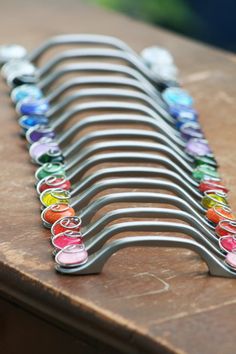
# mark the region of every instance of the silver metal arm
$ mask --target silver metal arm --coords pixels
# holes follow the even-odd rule
[[[84,118],[77,122],[71,127],[62,133],[58,135],[57,140],[59,144],[65,143],[66,142],[84,129],[93,125],[101,125],[105,126],[108,124],[113,124],[111,125],[118,124],[122,125],[125,124],[133,124],[137,127],[137,124],[142,124],[153,129],[155,131],[160,132],[174,144],[179,151],[184,147],[182,141],[180,147],[176,146],[176,138],[170,133],[166,133],[166,128],[163,124],[163,121],[158,121],[158,120],[145,115],[133,114],[128,113],[126,114],[114,113],[116,114],[108,114],[94,115]],[[189,159],[185,153],[183,152],[187,160],[192,161],[192,159]],[[64,116],[66,116],[70,113],[65,113]]]
[[[63,76],[67,74],[86,72],[93,73],[99,73],[97,72],[106,73],[110,73],[115,74],[125,75],[140,82],[144,86],[149,88],[153,93],[159,97],[160,103],[162,102],[161,97],[160,99],[160,94],[154,85],[153,85],[140,73],[136,70],[127,66],[123,65],[107,63],[93,62],[85,62],[87,63],[73,64],[69,64],[64,66],[56,71],[50,73],[47,77],[40,80],[38,85],[42,90],[46,90],[54,84],[56,80],[60,79]]]
[[[90,254],[95,252],[99,250],[110,238],[121,233],[126,232],[134,231],[135,232],[147,232],[151,231],[156,232],[166,232],[179,233],[187,235],[191,237],[196,241],[203,245],[218,256],[224,258],[224,256],[220,249],[197,230],[191,226],[179,223],[174,222],[154,221],[134,221],[132,222],[125,222],[109,226],[91,238],[87,234],[87,237],[83,238],[85,245],[86,249]]]
[[[129,247],[160,247],[185,248],[196,252],[206,263],[211,275],[230,278],[236,278],[236,273],[228,268],[225,264],[216,257],[208,250],[203,246],[195,241],[177,237],[151,236],[144,236],[140,237],[127,237],[116,240],[104,246],[97,252],[89,257],[87,262],[83,265],[71,268],[64,268],[58,265],[55,267],[58,272],[65,274],[77,275],[88,274],[99,274],[110,257],[119,250]]]
[[[134,68],[145,76],[149,81],[156,83],[160,81],[158,75],[149,69],[144,63],[139,56],[135,55],[135,54],[118,50],[111,49],[91,48],[84,49],[77,49],[65,51],[56,55],[53,59],[50,60],[39,69],[38,73],[39,77],[43,77],[47,74],[62,62],[69,60],[76,59],[76,60],[81,59],[90,59],[88,58],[97,59],[108,59],[116,60],[118,59],[123,61],[127,64]]]
[[[113,188],[128,188],[132,190],[132,188],[159,189],[164,189],[178,195],[181,198],[186,201],[195,209],[199,212],[205,214],[206,211],[199,202],[194,199],[183,189],[174,183],[165,181],[148,178],[139,178],[118,178],[108,179],[97,182],[79,195],[73,197],[70,203],[73,208],[79,210],[85,206],[95,195],[105,190]]]
[[[201,223],[205,225],[205,226],[214,230],[215,228],[203,217],[190,206],[188,202],[178,197],[171,195],[159,193],[149,192],[126,192],[121,193],[113,193],[99,198],[93,201],[84,208],[79,211],[79,217],[83,220],[83,224],[89,224],[91,220],[97,212],[107,205],[121,203],[149,203],[166,204],[174,206],[192,215]]]
[[[87,176],[83,179],[79,181],[75,186],[74,184],[71,194],[72,196],[82,192],[86,189],[91,186],[96,182],[104,178],[113,177],[147,177],[164,178],[170,180],[185,189],[196,199],[201,200],[202,198],[202,194],[176,173],[172,171],[165,169],[150,167],[143,166],[139,167],[125,167],[122,166],[110,168],[100,169]]]
[[[120,151],[127,150],[132,152],[137,150],[142,152],[143,151],[161,153],[168,156],[168,158],[176,163],[181,168],[191,175],[193,171],[193,167],[190,166],[185,160],[169,147],[162,144],[158,144],[150,142],[123,140],[115,140],[113,141],[105,141],[93,144],[87,147],[85,147],[78,153],[77,153],[73,159],[73,163],[77,165],[81,163],[81,162],[97,153],[103,152],[107,150],[112,151]]]
[[[63,154],[66,159],[72,155],[78,152],[85,146],[95,140],[102,139],[113,139],[127,138],[132,139],[136,138],[141,139],[150,139],[156,142],[166,145],[171,149],[183,159],[188,162],[189,166],[192,166],[193,160],[189,157],[171,141],[167,137],[160,133],[147,130],[135,129],[107,129],[105,130],[96,130],[82,136],[77,140],[71,143],[63,148]],[[60,139],[60,145],[62,142]]]
[[[145,114],[155,121],[162,130],[163,134],[167,135],[170,139],[175,141],[175,143],[183,147],[187,144],[180,138],[180,133],[176,131],[176,130],[163,120],[163,118],[156,113],[156,112],[149,108],[141,104],[128,103],[121,101],[100,101],[102,102],[82,103],[83,104],[73,106],[71,110],[52,120],[50,126],[51,124],[52,129],[57,130],[62,127],[72,118],[76,115],[86,112],[97,110],[105,111],[106,110],[111,110],[120,111],[124,110],[129,112],[130,111],[136,111]]]
[[[90,224],[82,228],[81,232],[85,240],[89,239],[94,236],[95,236],[100,232],[111,222],[121,218],[149,218],[156,219],[154,218],[175,219],[180,220],[186,222],[197,230],[212,243],[218,246],[218,239],[213,232],[209,231],[209,229],[192,215],[183,211],[166,208],[159,208],[144,207],[140,208],[125,208],[112,210],[103,215],[97,220]],[[217,247],[217,254],[219,254],[219,250]],[[220,252],[221,256],[223,254]]]
[[[33,62],[37,62],[42,56],[45,52],[52,48],[63,45],[83,45],[92,44],[110,46],[129,53],[136,54],[126,43],[122,41],[115,37],[101,35],[93,34],[67,34],[65,35],[60,35],[50,38],[44,42],[37,48],[28,55],[28,59]]]
[[[146,94],[138,92],[129,89],[108,88],[104,88],[97,87],[93,88],[81,89],[75,92],[74,92],[67,96],[60,102],[51,107],[48,112],[47,115],[48,118],[51,118],[60,113],[72,103],[76,101],[82,100],[85,98],[90,98],[94,101],[97,99],[105,99],[109,98],[113,99],[118,98],[124,100],[126,99],[130,101],[133,100],[141,101],[141,104],[145,104],[155,111],[159,116],[160,114],[159,105],[151,97]]]
[[[192,185],[198,187],[199,184],[177,165],[172,161],[166,157],[155,154],[156,155],[152,154],[131,152],[122,153],[124,152],[120,152],[118,153],[114,153],[100,154],[92,157],[82,162],[76,169],[73,160],[65,166],[65,170],[67,173],[69,181],[70,180],[73,182],[82,178],[83,175],[92,167],[102,163],[109,163],[107,162],[116,163],[118,162],[123,163],[131,163],[129,162],[136,163],[144,162],[147,163],[157,163],[163,165],[168,168],[172,170],[178,174]]]

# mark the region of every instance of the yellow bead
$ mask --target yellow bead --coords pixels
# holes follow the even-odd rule
[[[227,199],[225,197],[218,195],[214,193],[208,193],[210,194],[205,195],[202,200],[202,205],[206,208],[208,209],[214,207],[216,205],[228,205]]]
[[[68,191],[60,189],[50,189],[46,190],[41,194],[40,199],[42,204],[47,207],[54,204],[59,203],[64,203],[68,204],[69,202],[70,194]]]

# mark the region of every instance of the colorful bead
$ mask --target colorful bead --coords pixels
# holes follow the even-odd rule
[[[16,109],[19,114],[26,115],[45,115],[49,109],[49,104],[47,100],[45,99],[38,100],[30,98],[27,98],[17,103]]]
[[[68,230],[66,231],[61,233],[53,237],[51,241],[53,246],[58,249],[62,249],[70,245],[78,244],[82,244],[82,235],[80,232],[74,231],[68,231]]]
[[[174,61],[172,56],[170,52],[164,48],[156,46],[150,46],[152,47],[148,47],[142,50],[141,55],[145,62],[150,68],[154,65],[158,64],[165,65],[172,65]]]
[[[59,188],[65,190],[70,190],[71,188],[71,184],[69,180],[68,180],[63,176],[59,176],[51,175],[38,182],[37,187],[37,191],[39,194],[48,189],[57,188]]]
[[[25,58],[27,54],[27,52],[25,48],[19,45],[13,44],[9,45],[4,45],[0,46],[0,63],[3,64],[8,62],[11,60],[17,60]]]
[[[8,79],[13,76],[15,77],[15,76],[23,74],[29,74],[31,75],[36,73],[36,68],[33,64],[26,60],[18,59],[14,59],[16,60],[11,60],[5,64],[4,65],[2,68],[1,72],[3,77],[6,79]]]
[[[198,189],[203,193],[210,190],[223,191],[221,192],[227,193],[228,191],[228,189],[222,185],[220,181],[210,180],[204,180],[206,181],[202,181],[199,186]]]
[[[187,92],[180,88],[176,87],[169,87],[171,88],[167,88],[162,94],[162,96],[165,102],[170,106],[180,105],[188,107],[191,107],[193,104],[193,100],[192,98]]]
[[[50,138],[49,138],[45,137],[47,138],[42,138],[37,142],[34,143],[30,146],[29,153],[32,159],[35,161],[42,155],[47,152],[51,149],[54,148],[59,149],[57,142]]]
[[[60,148],[55,146],[50,148],[37,158],[36,162],[39,164],[51,163],[58,162],[63,163],[64,161],[64,157],[60,149]]]
[[[40,196],[40,200],[42,204],[46,207],[47,207],[54,204],[59,203],[69,204],[69,200],[71,196],[69,192],[70,191],[59,189],[61,188],[56,188],[52,189],[48,189],[43,192],[42,193]]]
[[[193,170],[193,178],[194,178],[199,181],[202,181],[206,179],[210,179],[214,178],[216,179],[220,179],[220,176],[216,169],[214,167],[206,165],[201,165],[197,167]]]
[[[19,125],[23,128],[25,132],[29,129],[36,126],[37,125],[43,126],[47,126],[49,121],[47,120],[49,119],[44,116],[21,116],[18,121]]]
[[[199,124],[195,122],[187,122],[183,124],[182,124],[180,128],[181,136],[182,134],[183,139],[188,140],[195,138],[200,139],[201,139],[204,137]]]
[[[55,259],[56,263],[64,267],[72,267],[78,265],[80,265],[86,263],[88,259],[88,254],[83,244],[79,244],[75,245],[70,245],[66,247],[57,253]]]
[[[54,236],[60,233],[64,232],[68,230],[72,231],[76,231],[79,232],[80,230],[82,221],[81,220],[78,216],[75,216],[71,217],[65,217],[57,221],[52,225],[51,230],[52,235],[54,235]]]
[[[197,121],[198,119],[198,114],[196,110],[190,107],[188,107],[180,105],[176,105],[169,107],[169,112],[172,116],[174,118],[178,121],[180,119],[188,119],[188,121]]]
[[[236,269],[236,253],[232,252],[231,252],[229,253],[228,253],[225,259],[225,263],[231,267],[231,268]]]
[[[221,237],[219,240],[219,244],[220,248],[227,252],[236,252],[236,240],[235,236],[227,236],[225,237]]]
[[[36,75],[18,75],[12,79],[12,85],[15,87],[26,84],[30,84],[35,85],[38,83],[38,79]]]
[[[43,126],[37,126],[31,128],[27,131],[26,136],[27,141],[31,144],[38,141],[43,138],[49,138],[54,139],[56,135],[54,131],[51,128]]]
[[[235,235],[236,233],[236,223],[235,221],[227,220],[223,220],[219,222],[215,229],[215,231],[217,236],[220,237],[228,235]]]
[[[221,220],[235,220],[235,217],[229,208],[220,206],[214,206],[214,207],[207,210],[206,215],[207,219],[214,223],[214,224],[218,224]]]
[[[204,156],[209,155],[212,153],[210,148],[209,145],[206,140],[203,139],[193,138],[187,142],[185,149],[186,153],[194,157]]]
[[[60,163],[47,163],[38,168],[35,174],[35,178],[38,180],[40,180],[48,176],[53,175],[58,175],[65,176],[65,173],[64,164]]]
[[[13,89],[11,94],[11,98],[13,102],[17,103],[27,98],[35,99],[38,100],[42,98],[43,96],[43,94],[41,90],[35,85],[22,85]]]
[[[43,211],[41,214],[41,218],[45,224],[45,226],[50,226],[56,222],[58,220],[64,217],[68,217],[75,216],[75,211],[69,204],[61,203],[56,203],[58,204],[51,205],[45,209]]]
[[[209,165],[213,167],[217,167],[217,163],[214,157],[212,156],[196,156],[194,161],[196,166],[203,165]]]
[[[202,199],[202,205],[206,208],[208,209],[213,207],[216,205],[223,205],[227,206],[228,204],[226,197],[227,196],[225,193],[215,192],[214,194],[214,191],[207,191]]]

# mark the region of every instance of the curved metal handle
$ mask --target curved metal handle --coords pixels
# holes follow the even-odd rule
[[[144,104],[155,111],[160,116],[159,109],[159,105],[149,96],[145,93],[138,92],[133,90],[129,90],[122,88],[104,88],[96,87],[94,88],[81,89],[75,92],[74,92],[67,96],[61,101],[55,105],[50,108],[47,114],[47,118],[51,118],[58,114],[63,110],[70,104],[76,101],[86,98],[96,99],[96,98],[100,99],[115,98],[133,100],[138,100],[142,104]],[[135,84],[134,88],[139,85]],[[175,122],[172,120],[172,124]],[[124,86],[124,79],[123,84]]]
[[[141,163],[139,162],[152,163],[156,163],[161,164],[172,170],[181,176],[186,180],[192,185],[197,187],[199,184],[184,171],[177,165],[169,159],[163,156],[156,155],[152,154],[131,152],[122,153],[124,152],[120,152],[118,153],[112,153],[102,154],[91,157],[83,162],[75,169],[69,172],[74,166],[73,160],[65,166],[65,169],[68,174],[68,179],[72,181],[80,179],[84,174],[86,172],[92,167],[102,163],[113,162],[111,163],[123,162],[121,163],[128,162],[133,162]]]
[[[103,139],[110,138],[110,139],[127,138],[131,139],[132,138],[147,139],[147,138],[151,139],[155,142],[161,143],[172,149],[174,152],[180,156],[185,160],[192,164],[194,160],[187,155],[171,141],[165,136],[160,133],[147,130],[135,129],[107,129],[105,130],[98,130],[87,133],[89,134],[84,135],[77,140],[73,142],[69,145],[63,148],[63,154],[65,158],[79,151],[87,144],[95,140],[99,139]],[[60,140],[60,144],[65,143],[65,142]]]
[[[163,144],[159,144],[150,142],[123,140],[115,140],[113,141],[105,141],[93,144],[89,146],[84,148],[78,153],[77,153],[73,159],[73,164],[76,165],[80,164],[84,160],[97,153],[103,152],[107,150],[113,151],[117,151],[127,150],[132,152],[137,150],[141,152],[147,150],[147,152],[161,153],[165,155],[172,160],[177,164],[191,176],[194,168],[190,166],[185,160],[169,147]]]
[[[80,210],[79,215],[82,220],[84,224],[89,224],[92,218],[97,212],[97,211],[110,204],[125,203],[125,202],[142,203],[150,203],[167,204],[175,206],[181,210],[185,211],[193,216],[208,228],[215,229],[210,223],[190,206],[187,202],[180,198],[175,196],[166,194],[150,192],[123,192],[121,193],[113,193],[99,198],[93,201],[84,208],[85,209]]]
[[[63,114],[59,117],[54,119],[53,120],[51,125],[52,129],[56,130],[64,126],[66,122],[68,122],[71,118],[80,113],[96,110],[101,110],[103,111],[107,109],[110,110],[114,110],[121,111],[119,110],[135,111],[146,114],[154,119],[158,123],[158,127],[162,130],[163,134],[167,135],[172,141],[181,146],[185,147],[186,143],[180,137],[180,133],[178,132],[167,123],[163,119],[161,116],[151,109],[141,104],[130,103],[114,101],[99,101],[101,102],[84,103],[75,106],[69,111]]]
[[[144,207],[140,208],[134,207],[136,208],[125,208],[112,210],[103,215],[98,219],[92,223],[82,228],[82,234],[85,239],[89,239],[91,238],[100,232],[111,222],[118,219],[123,218],[156,218],[173,219],[177,219],[186,222],[200,232],[201,232],[204,237],[214,244],[218,245],[218,239],[213,232],[212,232],[202,223],[198,220],[192,215],[188,213],[183,211],[166,208],[162,208]],[[217,251],[218,254],[218,248]]]
[[[56,46],[65,45],[73,45],[73,44],[77,45],[90,44],[103,45],[107,45],[129,53],[136,54],[126,43],[115,37],[102,35],[92,34],[67,34],[65,35],[61,35],[50,38],[44,42],[37,48],[32,51],[28,56],[28,59],[33,62],[37,62],[44,53],[50,49]]]
[[[164,125],[163,127],[163,122],[153,118],[145,115],[134,114],[126,113],[128,114],[118,113],[113,114],[108,114],[94,115],[84,118],[77,122],[71,127],[70,127],[65,131],[59,134],[57,140],[59,144],[65,142],[69,139],[72,139],[76,134],[80,132],[84,129],[92,125],[121,124],[143,124],[151,128],[155,131],[160,131],[164,132],[163,136],[170,140],[180,151],[183,147],[182,142],[180,147],[176,146],[176,138],[171,134],[167,134]],[[62,115],[66,118],[70,114],[69,112]]]
[[[199,212],[205,214],[206,210],[201,204],[194,199],[183,189],[174,183],[148,178],[139,178],[116,178],[103,180],[96,183],[81,194],[76,196],[72,199],[70,204],[73,208],[80,209],[86,205],[95,195],[105,190],[113,188],[128,188],[132,190],[132,188],[147,188],[152,189],[156,188],[160,189],[164,189],[178,195],[180,197],[186,201],[195,209]]]
[[[201,201],[202,197],[202,194],[177,174],[175,172],[165,169],[150,167],[144,167],[146,166],[138,167],[126,167],[120,166],[122,167],[116,167],[110,168],[100,169],[87,176],[82,180],[75,186],[73,188],[72,195],[77,194],[82,192],[86,189],[91,186],[96,182],[104,178],[111,177],[136,177],[137,175],[140,177],[153,177],[166,178],[177,184],[184,189],[194,197]]]
[[[97,252],[89,257],[87,263],[83,265],[71,268],[64,268],[58,265],[55,267],[58,272],[65,274],[77,275],[88,274],[99,274],[110,257],[119,250],[129,247],[160,247],[185,248],[196,252],[206,263],[211,275],[230,278],[236,278],[236,273],[228,268],[223,262],[219,260],[209,251],[203,246],[194,241],[176,237],[152,236],[145,236],[141,237],[127,237],[116,240],[106,245]]]
[[[116,224],[106,228],[97,234],[97,235],[90,238],[88,235],[84,238],[84,242],[87,250],[89,254],[93,253],[97,251],[112,237],[121,233],[126,232],[132,231],[141,232],[151,231],[156,232],[166,232],[179,233],[187,235],[191,237],[196,241],[203,245],[208,249],[215,253],[218,257],[226,258],[218,247],[218,246],[214,245],[212,241],[203,236],[199,231],[188,225],[177,223],[172,222],[154,221],[137,221],[135,222],[127,222]]]
[[[67,60],[76,59],[92,58],[98,59],[96,58],[103,59],[101,58],[118,59],[123,60],[125,63],[133,67],[138,71],[143,74],[146,78],[155,83],[159,83],[160,80],[157,74],[153,72],[147,67],[139,56],[132,53],[111,49],[89,48],[84,49],[77,49],[64,51],[61,53],[57,54],[54,58],[50,60],[40,68],[38,73],[40,78],[44,76],[62,62]],[[164,101],[162,106],[165,106]]]

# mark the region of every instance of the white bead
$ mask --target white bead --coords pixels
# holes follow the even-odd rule
[[[151,46],[153,47],[148,47],[144,49],[141,53],[141,55],[148,66],[151,66],[157,64],[157,63],[162,64],[170,65],[171,64],[174,62],[173,58],[169,51],[163,48],[156,46]]]
[[[178,74],[178,70],[176,66],[174,65],[168,65],[164,66],[160,65],[153,65],[151,68],[152,71],[157,74],[160,79],[167,80],[177,80]]]
[[[11,44],[13,45],[4,45],[0,46],[0,63],[3,64],[10,60],[15,59],[20,59],[24,58],[27,54],[27,52],[25,48],[19,45]]]
[[[34,75],[35,71],[36,73],[36,68],[33,64],[26,60],[14,59],[15,60],[10,60],[10,61],[3,65],[1,72],[3,77],[6,79],[14,74],[15,76],[20,75]]]

